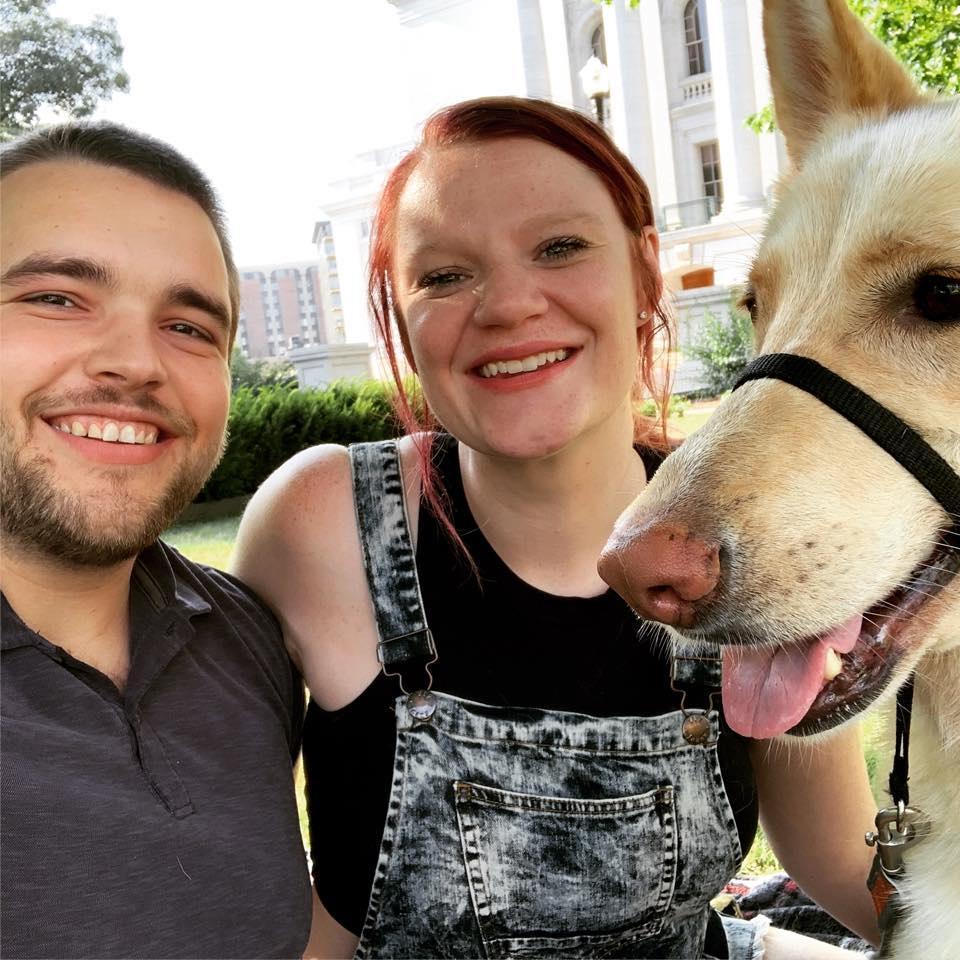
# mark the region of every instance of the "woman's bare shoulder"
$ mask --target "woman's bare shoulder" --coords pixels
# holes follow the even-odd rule
[[[327,709],[334,709],[353,698],[376,673],[376,631],[356,525],[349,453],[343,446],[323,445],[303,451],[277,469],[251,499],[240,526],[232,566],[235,573],[251,585],[275,611],[281,623],[289,652],[303,671],[313,696]]]

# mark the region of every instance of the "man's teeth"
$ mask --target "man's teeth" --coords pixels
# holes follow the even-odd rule
[[[158,438],[158,428],[148,424],[132,422],[118,422],[110,420],[92,421],[94,420],[64,419],[51,422],[55,429],[75,436],[95,439],[110,443],[151,445],[156,443]]]
[[[546,364],[564,360],[569,356],[570,351],[565,349],[546,351],[523,358],[505,361],[494,361],[483,365],[480,369],[481,376],[488,378],[504,374],[514,374],[533,371]]]
[[[824,668],[824,679],[827,683],[831,681],[842,672],[842,662],[840,657],[832,647],[828,647]]]

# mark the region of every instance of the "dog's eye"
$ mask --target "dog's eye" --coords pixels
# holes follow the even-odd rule
[[[748,288],[742,295],[738,302],[738,306],[749,313],[752,321],[756,321],[757,307],[757,299],[753,290]]]
[[[921,277],[916,283],[913,297],[916,308],[923,318],[933,323],[944,324],[960,322],[960,279],[937,274],[928,274]]]

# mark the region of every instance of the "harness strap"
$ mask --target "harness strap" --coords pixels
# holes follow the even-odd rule
[[[859,428],[917,479],[948,513],[952,525],[951,538],[960,537],[960,478],[944,458],[925,441],[912,427],[860,389],[811,358],[788,354],[768,354],[759,356],[749,364],[734,384],[733,390],[752,380],[769,378],[779,379],[811,394]]]
[[[892,800],[899,809],[909,807],[909,742],[914,684],[914,677],[912,673],[907,680],[898,691],[896,703],[896,738],[894,759],[888,782]]]
[[[354,444],[349,449],[356,515],[365,570],[379,635],[377,653],[385,674],[400,676],[401,690],[428,689],[432,683],[428,666],[437,659],[434,642],[426,621],[409,527],[397,441],[388,441]]]

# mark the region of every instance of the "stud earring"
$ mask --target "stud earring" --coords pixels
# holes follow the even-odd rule
[[[647,319],[649,313],[645,310],[641,310],[638,316],[640,318],[639,319],[643,320]]]

